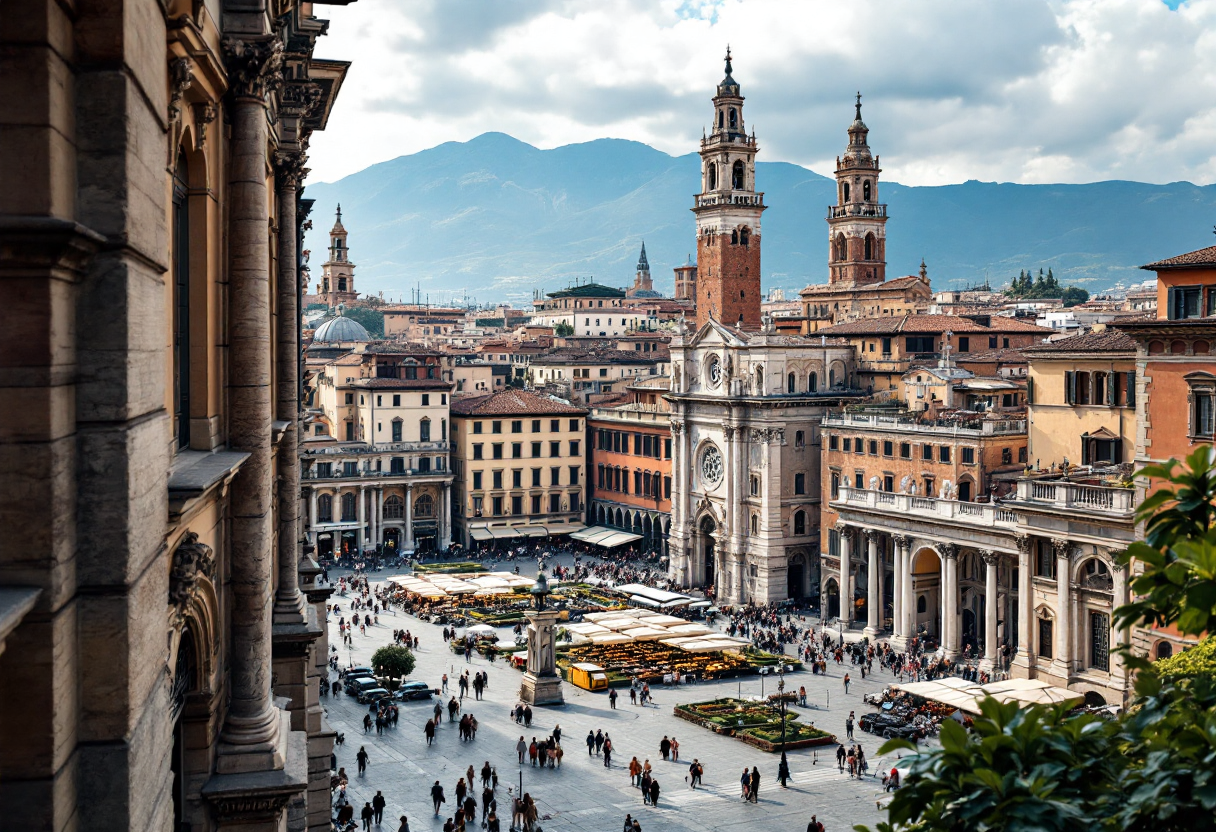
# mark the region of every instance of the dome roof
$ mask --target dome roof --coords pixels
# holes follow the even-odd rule
[[[316,330],[313,339],[314,343],[332,343],[369,342],[373,339],[366,329],[356,321],[340,314],[324,321]]]

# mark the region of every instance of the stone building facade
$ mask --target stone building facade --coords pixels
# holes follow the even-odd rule
[[[7,402],[3,448],[4,528],[27,530],[0,543],[0,618],[6,622],[0,673],[0,790],[6,806],[4,826],[26,829],[328,830],[331,738],[317,695],[327,660],[323,608],[327,592],[312,584],[317,570],[300,548],[298,454],[300,235],[309,203],[300,196],[309,134],[324,127],[348,64],[312,57],[327,22],[312,15],[317,4],[258,0],[136,0],[75,4],[18,0],[5,6],[0,32],[6,58],[0,78],[6,93],[0,230],[10,318],[0,353]]]
[[[670,521],[673,443],[667,401],[651,404],[639,400],[613,406],[591,408],[588,420],[589,461],[588,465],[589,517],[593,525],[620,529],[640,536],[639,547],[666,555]]]

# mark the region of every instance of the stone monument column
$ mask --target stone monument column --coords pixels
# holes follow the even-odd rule
[[[1062,676],[1065,686],[1072,671],[1072,647],[1074,634],[1072,630],[1072,597],[1070,587],[1070,556],[1072,547],[1068,539],[1052,539],[1052,544],[1056,560],[1057,598],[1056,610],[1055,637],[1057,649],[1053,671]]]
[[[878,532],[873,529],[865,529],[864,533],[867,543],[867,554],[868,558],[867,573],[867,626],[863,629],[864,634],[872,639],[881,631],[880,591],[880,562],[878,552]]]
[[[909,538],[905,535],[897,534],[892,536],[894,547],[894,571],[893,594],[894,622],[891,643],[892,648],[901,651],[905,649],[907,641],[912,635],[909,625],[909,614],[907,598],[911,593],[908,557]]]
[[[270,253],[267,226],[266,150],[268,145],[266,95],[281,69],[283,46],[276,36],[260,35],[245,40],[229,38],[222,43],[230,72],[231,176],[229,187],[229,441],[232,448],[250,455],[234,479],[231,492],[231,636],[229,706],[221,732],[217,768],[220,775],[283,769],[285,750],[280,715],[271,700],[271,594],[273,583],[273,499],[271,425],[274,418],[271,385]]]
[[[957,658],[960,652],[959,644],[958,613],[959,590],[958,583],[958,546],[954,544],[942,544],[940,548],[942,557],[942,582],[943,604],[942,641],[946,657],[952,660]]]
[[[274,606],[274,624],[303,624],[305,619],[305,600],[299,589],[300,492],[301,488],[299,449],[299,328],[297,240],[298,225],[296,213],[299,186],[307,173],[303,152],[280,152],[275,155],[276,186],[278,207],[278,232],[276,414],[278,419],[288,424],[277,450],[278,586]]]
[[[357,557],[361,557],[366,544],[367,530],[367,490],[365,486],[359,485],[357,492],[357,514],[358,530],[356,539],[357,549]]]
[[[558,705],[564,702],[560,678],[556,668],[556,634],[559,611],[545,609],[545,598],[549,592],[547,579],[542,571],[531,591],[535,605],[535,611],[527,613],[528,629],[527,665],[520,691],[520,700],[532,705]]]
[[[904,639],[910,639],[916,636],[917,606],[914,592],[912,536],[903,536],[901,564],[904,574],[902,585],[903,600],[902,605],[902,611],[904,622]]]
[[[1031,551],[1033,540],[1030,536],[1019,534],[1013,537],[1018,550],[1018,578],[1017,619],[1017,651],[1011,666],[1024,671],[1018,676],[1030,679],[1033,662],[1034,646],[1032,642],[1032,626],[1033,612],[1031,586]]]
[[[445,482],[443,486],[442,517],[442,527],[440,541],[440,550],[447,551],[451,546],[451,482]]]
[[[998,598],[999,591],[997,585],[999,553],[989,550],[981,550],[980,554],[985,566],[985,631],[983,657],[980,665],[982,669],[991,671],[996,665],[997,650]]]

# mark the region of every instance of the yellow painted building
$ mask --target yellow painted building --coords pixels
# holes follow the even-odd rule
[[[567,534],[581,528],[585,503],[586,410],[530,391],[509,389],[494,394],[455,397],[451,406],[453,451],[456,493],[455,516],[457,538],[468,547],[495,540],[515,540]]]
[[[1053,464],[1093,464],[1131,462],[1135,452],[1136,426],[1135,387],[1135,343],[1129,336],[1116,330],[1077,335],[1048,345],[1036,346],[1025,351],[1029,361],[1027,392],[1030,427],[1030,464],[1047,469]]]

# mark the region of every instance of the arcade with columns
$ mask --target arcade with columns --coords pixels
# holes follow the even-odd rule
[[[446,472],[410,475],[408,482],[402,483],[403,475],[385,472],[384,478],[363,478],[368,481],[349,482],[343,477],[329,483],[309,482],[306,492],[308,510],[308,540],[317,546],[318,555],[324,557],[378,550],[386,554],[446,551],[451,545],[451,475]]]

